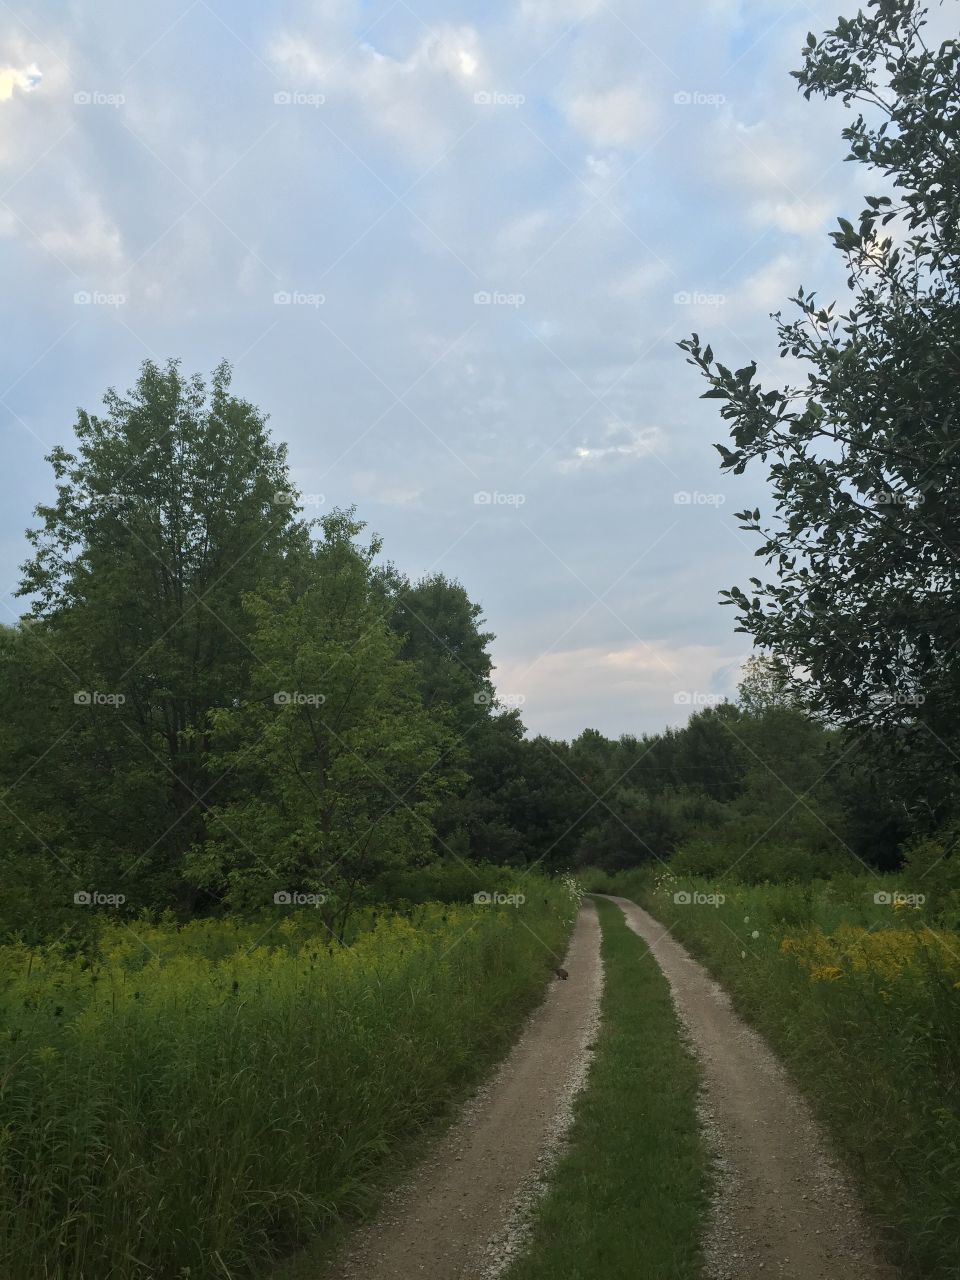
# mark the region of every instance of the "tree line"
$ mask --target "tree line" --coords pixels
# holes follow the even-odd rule
[[[52,451],[56,500],[40,506],[20,589],[31,605],[21,622],[0,632],[4,928],[29,938],[76,926],[75,892],[121,897],[124,912],[171,910],[183,916],[223,910],[256,911],[289,890],[323,896],[331,929],[341,932],[351,910],[389,873],[443,859],[558,868],[590,862],[614,869],[677,853],[759,874],[777,858],[781,869],[824,870],[842,859],[891,857],[899,835],[892,815],[878,845],[865,838],[886,812],[832,731],[801,711],[775,667],[757,660],[743,682],[739,703],[702,709],[681,729],[612,741],[589,729],[571,742],[526,736],[519,711],[499,706],[491,679],[490,633],[464,586],[437,573],[414,582],[382,556],[382,547],[350,510],[308,520],[291,482],[284,448],[272,440],[260,410],[234,395],[225,363],[208,380],[147,361],[129,393],[107,392],[104,414],[78,413],[75,448]]]

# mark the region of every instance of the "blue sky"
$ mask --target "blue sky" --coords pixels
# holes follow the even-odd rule
[[[232,360],[237,392],[269,411],[275,434],[289,443],[294,481],[326,507],[353,504],[408,574],[440,570],[463,581],[495,631],[496,682],[534,730],[568,737],[588,725],[613,735],[681,723],[697,701],[732,692],[747,645],[716,593],[756,571],[752,545],[733,517],[744,505],[765,507],[762,476],[722,477],[712,442],[725,440],[723,426],[675,342],[696,328],[729,365],[757,358],[773,379],[785,378],[768,317],[801,285],[840,295],[844,271],[826,236],[837,215],[855,216],[870,177],[843,161],[841,107],[802,99],[791,76],[807,32],[832,26],[837,4],[679,0],[672,4],[543,0],[506,4],[301,2],[39,3],[0,8],[0,239],[7,313],[0,386],[4,483],[0,533],[0,588],[7,622],[23,609],[13,595],[34,505],[52,494],[48,448],[69,441],[78,404],[95,411],[107,385],[130,386],[142,359],[180,356],[188,372]]]

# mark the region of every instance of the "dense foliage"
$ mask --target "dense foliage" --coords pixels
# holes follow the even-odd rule
[[[789,359],[803,380],[770,389],[758,384],[756,362],[731,371],[696,334],[682,345],[707,379],[731,431],[731,444],[719,446],[723,468],[737,475],[757,462],[766,465],[773,492],[773,517],[754,509],[739,513],[774,576],[725,593],[738,611],[741,627],[777,656],[804,702],[893,755],[895,772],[910,779],[918,821],[940,821],[956,813],[960,780],[956,707],[960,686],[957,614],[960,601],[960,454],[957,450],[960,328],[960,43],[951,39],[932,49],[925,41],[926,9],[920,0],[871,0],[865,11],[808,40],[802,69],[794,73],[806,97],[838,98],[859,111],[843,131],[851,159],[878,174],[879,194],[869,196],[856,222],[842,217],[832,238],[849,271],[846,309],[798,287],[793,318],[776,317],[781,355]]]

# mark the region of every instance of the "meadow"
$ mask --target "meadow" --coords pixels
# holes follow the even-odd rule
[[[312,1237],[362,1214],[374,1199],[385,1165],[496,1059],[545,988],[554,954],[562,952],[574,913],[570,896],[561,886],[532,874],[515,887],[526,896],[521,906],[408,902],[406,910],[365,908],[354,916],[347,945],[333,944],[317,910],[284,908],[260,919],[102,921],[82,947],[6,945],[0,952],[0,1275],[144,1280],[148,1277],[249,1276]]]
[[[960,1120],[955,1103],[960,1091],[960,933],[949,926],[954,918],[954,899],[918,902],[895,877],[849,876],[807,883],[747,885],[674,875],[658,867],[614,875],[598,872],[585,877],[587,889],[632,897],[658,918],[728,989],[738,1010],[766,1035],[806,1092],[864,1190],[873,1211],[910,1274],[943,1280],[956,1276],[956,1241],[960,1236]]]

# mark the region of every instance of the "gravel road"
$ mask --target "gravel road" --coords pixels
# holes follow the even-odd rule
[[[493,1078],[467,1104],[455,1123],[410,1180],[391,1197],[378,1217],[354,1238],[348,1252],[334,1264],[328,1280],[409,1280],[422,1275],[434,1280],[491,1280],[506,1267],[522,1243],[526,1210],[537,1197],[547,1170],[560,1150],[575,1095],[584,1081],[598,1024],[602,976],[599,927],[595,907],[587,901],[581,908],[563,964],[570,976],[553,980],[544,1001]]]
[[[495,1075],[466,1105],[456,1121],[407,1183],[391,1196],[379,1216],[357,1235],[328,1274],[328,1280],[495,1280],[523,1247],[529,1213],[543,1189],[546,1175],[562,1149],[574,1099],[585,1080],[598,1027],[602,979],[600,933],[595,908],[587,901],[581,909],[564,964],[570,978],[553,981],[546,998]],[[656,919],[627,899],[611,897],[623,911],[628,926],[644,940],[668,980],[677,1011],[701,1063],[704,1077],[700,1119],[718,1168],[717,1193],[705,1231],[707,1280],[894,1280],[898,1274],[882,1260],[857,1195],[830,1154],[827,1141],[806,1104],[765,1042],[734,1013],[727,995]],[[637,1280],[657,1280],[637,1257]]]
[[[895,1280],[896,1273],[880,1258],[857,1195],[830,1155],[826,1139],[806,1104],[763,1039],[733,1011],[728,995],[658,921],[628,899],[611,897],[623,910],[628,925],[646,942],[668,980],[678,1013],[701,1062],[704,1075],[702,1121],[718,1162],[718,1192],[706,1233],[707,1275],[714,1280]]]

